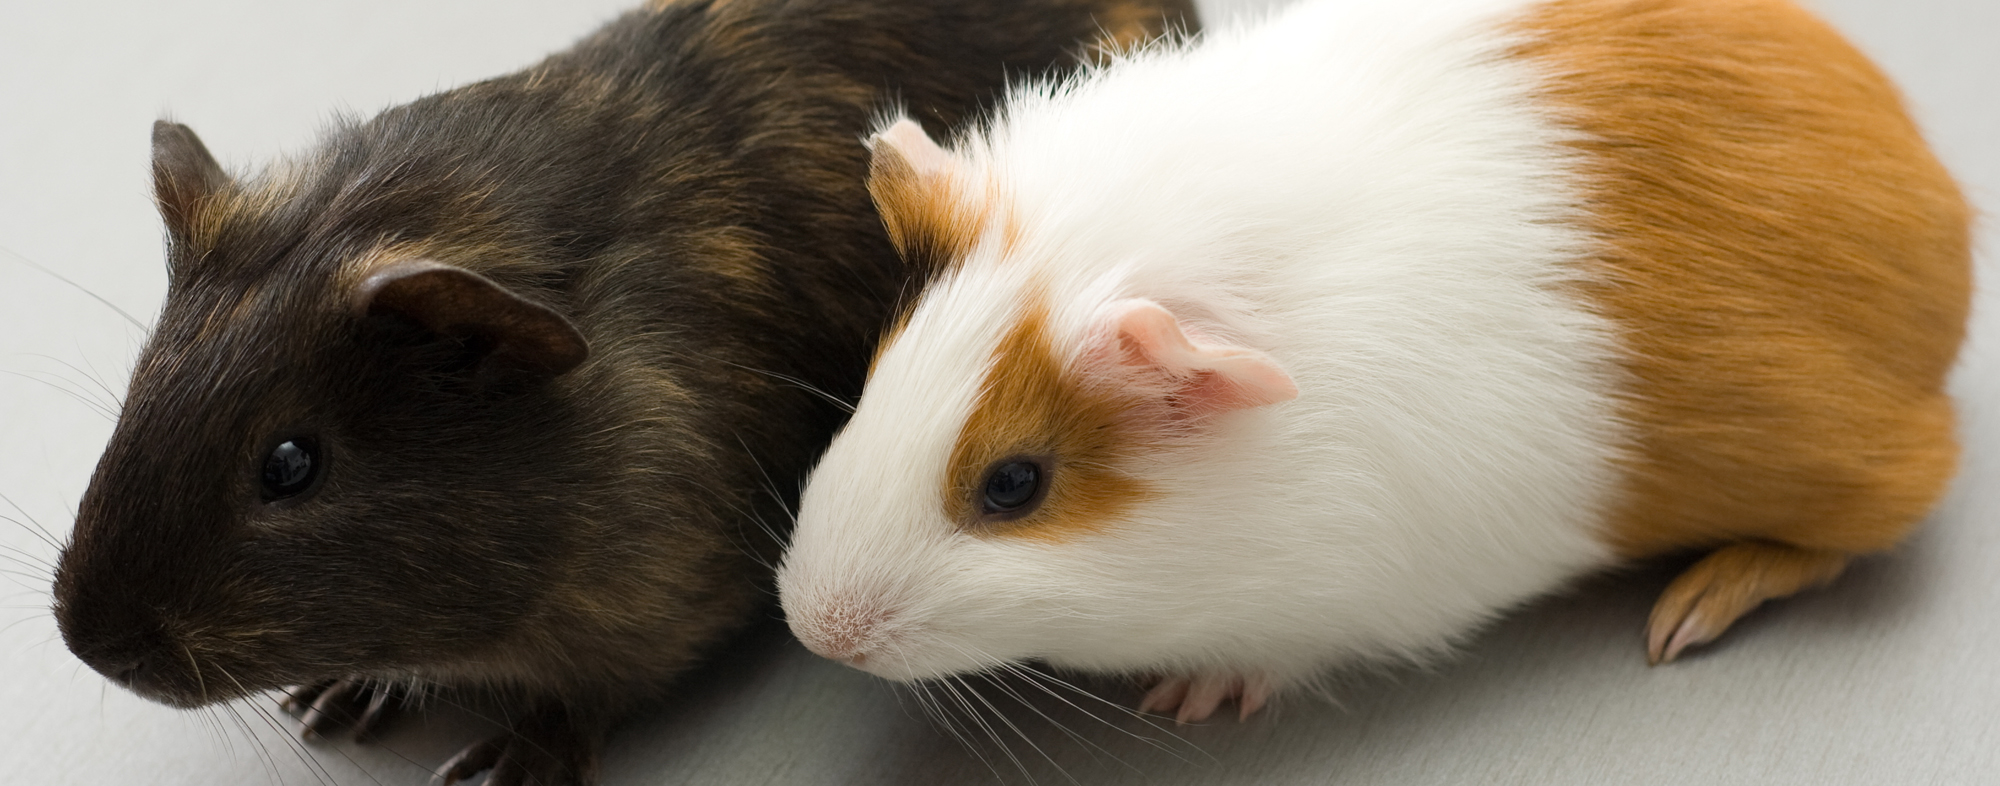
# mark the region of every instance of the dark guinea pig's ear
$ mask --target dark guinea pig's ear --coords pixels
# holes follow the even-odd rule
[[[409,319],[431,331],[446,336],[477,336],[491,342],[494,354],[502,354],[551,376],[565,373],[580,364],[590,353],[586,339],[568,319],[551,309],[517,295],[485,276],[441,263],[420,260],[393,263],[368,275],[352,295],[351,306],[358,316],[393,314]]]
[[[230,178],[191,129],[184,125],[161,120],[155,122],[152,132],[152,154],[155,198],[168,229],[177,237],[188,237],[207,198],[229,185]]]
[[[986,215],[984,200],[975,200],[964,183],[963,163],[934,142],[917,123],[905,117],[867,140],[872,154],[867,186],[893,242],[906,261],[933,269],[955,263],[970,250],[984,226]]]

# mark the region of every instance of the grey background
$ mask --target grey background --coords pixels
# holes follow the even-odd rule
[[[1601,578],[1520,612],[1475,640],[1459,658],[1424,671],[1348,675],[1332,701],[1296,696],[1256,719],[1177,728],[1126,715],[1138,691],[1116,682],[1084,682],[1084,693],[1017,682],[981,686],[966,701],[993,703],[944,726],[926,716],[915,693],[811,657],[774,625],[759,630],[690,682],[684,697],[619,729],[606,751],[607,784],[1255,783],[1260,784],[2000,784],[2000,387],[2000,317],[1991,291],[1979,295],[1972,336],[1955,379],[1968,455],[1955,489],[1923,531],[1896,553],[1862,563],[1836,586],[1754,614],[1718,645],[1669,667],[1645,667],[1638,630],[1671,564]],[[0,8],[0,495],[0,567],[0,782],[12,784],[417,784],[451,751],[482,733],[474,715],[448,708],[398,724],[384,746],[298,745],[266,702],[190,714],[146,703],[115,689],[67,655],[47,614],[46,568],[63,533],[111,424],[100,410],[126,374],[143,334],[110,309],[23,262],[41,263],[149,323],[164,290],[158,223],[147,196],[147,124],[164,112],[194,125],[226,163],[244,167],[306,144],[332,109],[372,112],[423,93],[514,69],[566,44],[633,0],[406,0],[10,3]],[[2000,205],[2000,4],[1989,0],[1821,0],[1817,6],[1897,77],[1941,154],[1985,209]],[[1206,2],[1210,22],[1275,5],[1268,0]],[[1995,280],[1991,221],[1982,232],[1981,282]]]

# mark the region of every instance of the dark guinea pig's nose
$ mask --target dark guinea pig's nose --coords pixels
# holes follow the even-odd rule
[[[154,660],[160,648],[156,637],[134,632],[93,642],[72,641],[71,646],[72,652],[93,669],[122,686],[136,690],[147,684],[148,679],[156,676],[158,670]]]
[[[115,666],[104,671],[113,681],[127,688],[132,688],[144,678],[149,670],[148,656],[142,656],[132,659],[120,666]]]
[[[177,670],[181,664],[171,658],[177,651],[160,625],[146,615],[114,606],[72,602],[58,609],[59,627],[71,652],[92,669],[140,696],[167,704],[184,705],[196,699],[187,695]]]
[[[185,675],[176,670],[182,663],[172,658],[164,641],[156,635],[140,633],[126,636],[107,645],[88,648],[72,648],[78,657],[93,669],[128,690],[147,699],[175,706],[195,706],[205,702],[206,696],[190,695],[193,690]]]

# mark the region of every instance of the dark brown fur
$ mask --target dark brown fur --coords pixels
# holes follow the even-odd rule
[[[497,763],[494,779],[593,780],[594,740],[632,701],[661,692],[703,652],[767,606],[768,570],[798,482],[843,415],[808,386],[844,399],[857,396],[871,348],[907,278],[864,191],[867,122],[892,101],[942,133],[1015,79],[1072,61],[1102,32],[1131,39],[1134,19],[1193,18],[1185,0],[696,0],[655,3],[529,70],[423,99],[335,130],[315,152],[249,180],[229,180],[185,127],[156,129],[156,182],[170,237],[170,293],[58,568],[56,612],[68,644],[85,662],[154,700],[191,707],[283,686],[357,677],[496,692],[522,708],[514,742],[474,746],[452,777]],[[588,357],[573,369],[507,362],[508,333],[354,302],[371,274],[428,261],[456,267],[568,322],[588,341]],[[312,433],[328,452],[318,491],[274,504],[259,498],[257,468],[275,440]]]

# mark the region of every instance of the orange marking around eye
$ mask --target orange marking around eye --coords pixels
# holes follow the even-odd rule
[[[1627,557],[1755,538],[1807,548],[1860,552],[1892,546],[1931,508],[1954,472],[1957,452],[1943,381],[1963,336],[1969,295],[1968,208],[1950,177],[1930,153],[1885,77],[1830,28],[1786,0],[1558,0],[1534,9],[1519,27],[1537,40],[1517,52],[1550,72],[1542,97],[1589,140],[1575,143],[1589,180],[1586,208],[1603,243],[1586,297],[1617,326],[1629,377],[1620,413],[1635,431],[1622,495],[1610,511],[1605,538]]]
[[[1059,357],[1050,332],[1048,305],[1038,296],[1031,296],[1022,314],[997,347],[981,396],[976,402],[951,453],[942,495],[947,516],[970,529],[1055,542],[1109,526],[1153,494],[1144,482],[1123,470],[1135,457],[1156,446],[1131,414],[1142,403],[1100,386],[1086,385]],[[994,462],[1017,454],[1054,457],[1046,482],[1052,484],[1036,512],[1016,521],[993,524],[979,522],[979,502],[987,471]]]

